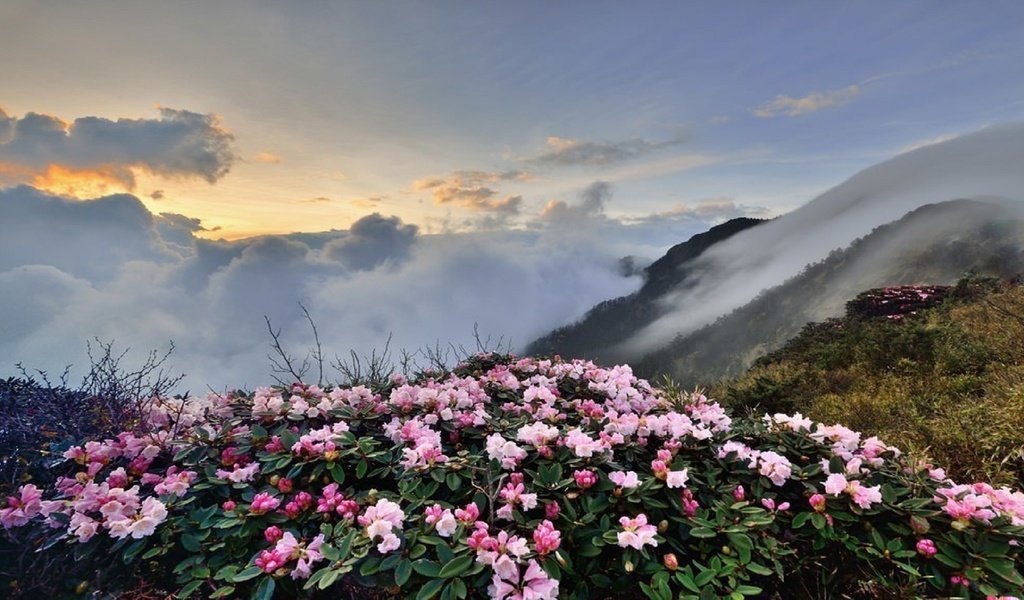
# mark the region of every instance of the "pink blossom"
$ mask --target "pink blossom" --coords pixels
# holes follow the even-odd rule
[[[688,518],[693,517],[699,507],[699,505],[690,489],[684,489],[681,493],[680,497],[682,506],[683,515]]]
[[[623,531],[617,533],[617,542],[620,547],[631,547],[638,550],[642,549],[644,545],[658,546],[658,541],[654,538],[658,531],[656,527],[648,524],[646,515],[642,513],[633,518],[625,516],[621,517],[619,521]]]
[[[479,517],[480,513],[479,509],[475,503],[469,503],[462,509],[456,509],[454,513],[457,519],[465,523],[474,523]]]
[[[5,528],[18,527],[26,524],[41,512],[41,491],[33,484],[27,484],[20,487],[17,496],[7,498],[7,507],[0,510],[0,522]]]
[[[393,529],[401,530],[405,515],[398,504],[386,499],[379,499],[376,504],[367,508],[363,515],[358,517],[359,524],[364,526],[367,536],[373,540],[379,540],[378,551],[382,553],[388,553],[398,548],[401,543],[397,535],[393,533]]]
[[[925,538],[926,539],[920,539],[916,544],[916,549],[919,554],[929,559],[937,553],[937,548],[933,541]]]
[[[808,501],[811,506],[816,512],[821,513],[825,512],[826,506],[826,497],[820,494],[815,494],[810,497]]]
[[[268,526],[264,531],[264,537],[268,542],[272,544],[277,542],[284,535],[282,530],[276,526]]]
[[[684,487],[688,479],[688,469],[684,469],[677,471],[668,471],[666,474],[666,485],[670,488],[677,488]]]
[[[637,473],[633,471],[624,472],[620,471],[616,471],[609,474],[609,479],[618,486],[625,489],[631,489],[639,486],[639,479]]]
[[[281,502],[278,498],[274,497],[267,493],[259,493],[254,496],[250,506],[250,512],[254,514],[262,514],[277,509]]]
[[[541,555],[547,554],[558,549],[561,537],[560,533],[549,520],[544,520],[538,525],[533,534],[536,552]]]
[[[545,504],[545,517],[550,520],[557,519],[560,514],[561,510],[559,505],[556,501],[552,501]]]
[[[737,502],[741,502],[745,500],[745,491],[743,485],[738,485],[733,491],[733,499]]]
[[[761,452],[758,458],[760,474],[770,479],[775,486],[783,486],[792,474],[792,466],[790,462],[786,457],[771,451]]]
[[[574,478],[577,485],[583,489],[588,489],[597,483],[597,476],[593,471],[587,470],[576,470],[574,473]]]

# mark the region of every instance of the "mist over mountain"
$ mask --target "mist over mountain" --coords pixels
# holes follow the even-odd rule
[[[957,200],[918,208],[901,219],[877,228],[842,251],[834,251],[824,260],[808,266],[800,274],[758,295],[754,300],[706,326],[675,340],[635,362],[635,368],[644,375],[667,374],[687,385],[707,384],[742,372],[758,358],[775,349],[799,333],[804,324],[842,315],[847,302],[866,289],[902,285],[949,285],[968,272],[1008,279],[1024,272],[1024,207],[1017,204]]]
[[[743,227],[744,221],[735,222],[730,236],[709,233],[711,242],[692,255],[666,256],[659,263],[664,266],[638,293],[598,305],[582,321],[559,329],[532,344],[529,349],[551,353],[571,353],[586,349],[585,354],[608,360],[638,362],[646,372],[664,370],[681,375],[677,354],[686,336],[758,298],[762,293],[790,280],[854,241],[924,205],[974,198],[985,202],[958,203],[914,215],[891,231],[856,245],[833,274],[831,261],[827,288],[813,290],[822,297],[789,314],[794,322],[783,327],[776,318],[757,325],[759,333],[743,343],[702,333],[707,344],[722,344],[722,348],[694,349],[690,352],[739,352],[729,367],[702,362],[710,371],[701,376],[713,378],[747,363],[763,343],[781,342],[809,320],[826,317],[856,293],[868,287],[901,283],[939,283],[954,280],[966,269],[999,266],[999,270],[1014,270],[1000,261],[1009,260],[1018,241],[1012,227],[997,235],[990,229],[1005,218],[1015,223],[1024,190],[1024,172],[1019,168],[1024,154],[1024,123],[993,127],[908,152],[859,172],[797,210],[754,227]],[[951,238],[976,250],[963,255],[947,252]],[[792,281],[775,301],[791,293],[811,293]],[[999,242],[990,255],[981,240]],[[782,326],[769,336],[767,330]]]

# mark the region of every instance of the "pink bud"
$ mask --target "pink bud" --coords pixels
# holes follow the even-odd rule
[[[745,491],[742,485],[738,485],[733,491],[733,497],[735,501],[740,502],[745,500]],[[762,500],[762,504],[765,502]]]
[[[275,526],[268,526],[264,532],[264,536],[268,543],[274,544],[283,537],[283,531],[279,527]]]

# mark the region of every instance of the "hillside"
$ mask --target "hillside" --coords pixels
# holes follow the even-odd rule
[[[692,288],[698,285],[706,265],[695,260],[712,246],[762,222],[759,218],[737,218],[730,220],[673,247],[662,257],[644,269],[645,282],[641,289],[632,294],[603,302],[595,306],[578,322],[559,328],[529,344],[525,353],[584,357],[611,363],[623,359],[616,346],[639,329],[652,323],[666,312],[666,307],[658,301],[671,290]]]
[[[832,252],[826,259],[808,266],[799,275],[761,293],[751,302],[689,335],[679,336],[668,345],[633,363],[644,376],[669,375],[684,385],[708,384],[741,373],[759,357],[779,347],[798,333],[805,324],[841,315],[845,304],[864,289],[901,285],[950,284],[969,271],[1006,278],[1022,272],[1021,250],[1024,246],[1024,221],[1019,210],[1008,203],[958,200],[920,207],[895,222],[877,228],[845,249]]]
[[[809,325],[784,346],[762,358],[744,375],[715,387],[711,393],[735,408],[760,412],[797,411],[822,422],[839,422],[912,451],[925,452],[958,480],[983,476],[1019,487],[1024,480],[1024,342],[1024,286],[969,277],[948,289],[916,289],[911,297],[924,300],[893,311],[908,294],[899,289],[874,290],[857,296],[843,317]]]

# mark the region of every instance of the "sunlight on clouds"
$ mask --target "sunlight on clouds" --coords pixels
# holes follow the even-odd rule
[[[107,166],[82,169],[77,169],[56,164],[51,164],[42,172],[35,175],[31,181],[31,185],[38,189],[58,195],[81,199],[98,197],[118,193],[129,193],[134,189],[132,173],[123,167]]]

